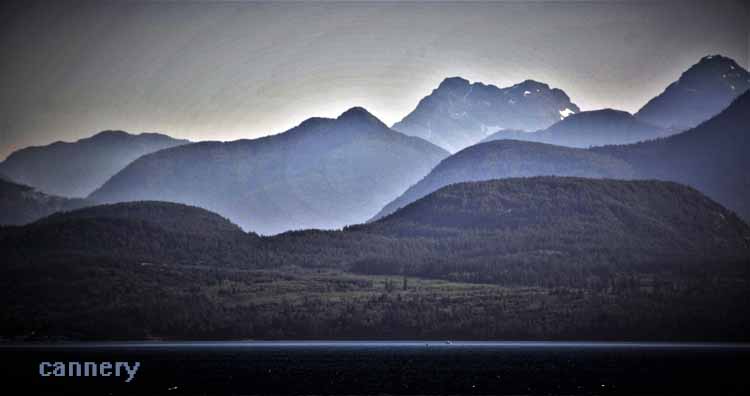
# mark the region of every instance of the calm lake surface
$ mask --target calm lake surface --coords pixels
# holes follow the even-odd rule
[[[237,342],[127,342],[0,345],[2,380],[4,385],[13,384],[23,385],[29,394],[404,394],[556,394],[579,395],[618,394],[671,395],[697,394],[716,395],[727,394],[750,395],[750,344],[673,343],[549,342],[483,342],[411,341],[393,342],[363,341],[331,342],[325,341]],[[139,362],[140,366],[132,382],[126,383],[123,377],[43,377],[39,375],[39,364],[46,361],[53,362]]]

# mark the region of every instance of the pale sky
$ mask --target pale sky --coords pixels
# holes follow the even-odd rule
[[[595,1],[442,3],[328,2],[119,2],[23,1],[0,8],[0,160],[16,148],[79,139],[110,128],[134,132],[158,132],[193,140],[236,140],[281,132],[312,116],[333,117],[353,106],[363,106],[389,125],[401,119],[445,77],[457,76],[503,87],[531,78],[562,89],[584,110],[608,107],[634,112],[704,55],[723,54],[748,67],[748,6],[742,1]]]

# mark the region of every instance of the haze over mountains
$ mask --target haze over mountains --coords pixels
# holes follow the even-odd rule
[[[545,175],[572,176],[599,178],[628,179],[635,175],[631,166],[623,160],[585,150],[532,142],[527,142],[512,140],[501,140],[474,145],[462,150],[440,162],[430,173],[395,200],[386,205],[373,219],[379,219],[447,185],[462,182]]]
[[[639,178],[670,180],[692,186],[743,216],[746,220],[750,219],[750,176],[747,171],[750,165],[750,91],[746,91],[726,109],[713,118],[688,131],[662,139],[631,145],[602,147],[591,149],[596,153],[609,155],[624,160],[633,166]]]
[[[473,84],[459,77],[445,79],[430,95],[421,100],[416,109],[394,125],[393,129],[428,140],[454,153],[470,145],[483,141],[499,139],[527,140],[582,148],[612,144],[625,144],[662,137],[693,127],[717,114],[750,87],[750,74],[731,59],[716,55],[705,57],[686,71],[660,95],[652,99],[634,115],[622,111],[607,109],[580,113],[579,109],[561,89],[551,89],[548,85],[530,80],[502,89],[477,82]]]
[[[748,292],[738,280],[749,255],[750,228],[729,211],[692,188],[668,182],[599,180],[576,178],[540,177],[462,183],[444,187],[379,221],[338,231],[304,231],[264,237],[246,234],[225,219],[202,209],[173,203],[141,202],[99,206],[56,215],[22,227],[0,228],[0,249],[6,262],[0,269],[0,293],[7,307],[0,322],[0,335],[65,335],[84,338],[204,337],[270,338],[425,337],[430,333],[452,338],[467,337],[553,339],[588,336],[660,339],[680,334],[715,339],[728,336],[745,339],[726,330],[726,323],[747,323],[738,306]],[[382,276],[415,277],[400,291],[382,287]],[[419,278],[480,284],[441,284],[439,289]],[[663,283],[656,301],[649,295],[655,280]],[[485,323],[488,314],[494,324],[477,333],[477,323]],[[706,294],[706,280],[723,286]],[[447,297],[456,309],[441,311]],[[607,315],[606,329],[596,318]],[[491,288],[488,284],[501,285],[500,292]]]
[[[747,220],[750,215],[750,178],[744,170],[750,165],[750,159],[747,155],[750,149],[750,91],[738,98],[725,110],[710,120],[691,130],[665,138],[641,143],[615,146],[595,147],[588,150],[572,149],[536,143],[524,143],[506,140],[492,141],[476,145],[443,160],[432,172],[394,201],[388,204],[376,218],[381,217],[441,187],[452,183],[520,176],[549,175],[572,175],[590,177],[606,177],[668,180],[690,185],[737,212]]]
[[[31,187],[15,183],[0,176],[0,225],[19,225],[26,224],[59,211],[66,211],[90,205],[92,203],[82,199],[73,199],[45,194],[37,191]]]
[[[108,179],[138,157],[159,150],[189,143],[187,140],[180,140],[156,133],[145,133],[134,135],[121,131],[103,131],[91,137],[72,142],[58,142],[44,146],[24,148],[13,153],[0,164],[0,172],[17,182],[31,186],[45,193],[67,197],[86,197]]]
[[[194,144],[157,134],[134,135],[110,130],[73,143],[58,143],[18,150],[0,165],[0,173],[41,192],[51,191],[59,196],[83,196],[93,191],[91,198],[106,203],[136,200],[164,200],[200,206],[220,213],[246,229],[266,234],[305,228],[337,228],[382,216],[449,183],[509,177],[546,175],[624,178],[658,178],[691,184],[746,216],[744,184],[733,185],[739,176],[732,163],[744,164],[740,154],[724,154],[724,149],[717,149],[699,165],[684,166],[681,172],[663,160],[641,161],[624,154],[629,148],[587,151],[515,142],[471,147],[431,169],[449,153],[416,137],[408,137],[388,128],[363,109],[353,108],[335,120],[312,118],[283,134],[257,139],[223,143],[205,142]],[[448,78],[395,127],[451,147],[498,139],[524,140],[571,147],[585,147],[629,143],[658,138],[675,132],[675,123],[654,122],[668,127],[650,125],[645,119],[691,116],[694,122],[746,88],[743,84],[747,72],[730,59],[719,56],[704,57],[635,116],[612,109],[580,112],[563,91],[529,80],[505,89],[457,78]],[[15,204],[28,205],[16,222],[29,222],[49,212],[38,208],[40,202],[59,202],[37,194],[35,200],[18,188],[12,190]],[[742,131],[736,131],[726,143],[702,133],[699,141],[708,148],[719,143],[732,153],[742,149],[745,139]],[[698,163],[689,154],[683,161]],[[506,128],[486,137],[499,126]],[[525,132],[541,126],[547,126],[536,132]],[[670,159],[671,151],[658,156]],[[46,208],[64,208],[55,203]]]
[[[0,295],[7,309],[0,311],[0,336],[100,338],[403,338],[730,340],[747,341],[750,322],[744,303],[750,296],[750,226],[736,214],[750,218],[750,141],[750,92],[743,93],[711,119],[679,134],[675,123],[654,121],[611,109],[581,112],[562,91],[531,81],[503,89],[457,78],[447,79],[396,127],[409,129],[416,137],[393,130],[362,108],[352,108],[334,119],[312,118],[283,133],[254,140],[188,143],[161,135],[106,132],[75,143],[61,143],[18,151],[0,166],[0,219]],[[646,114],[666,119],[688,108],[682,96],[716,105],[722,97],[712,86],[726,84],[724,59],[705,58],[676,85],[651,104]],[[40,185],[72,194],[94,189],[87,199],[68,199],[36,191]],[[453,155],[427,140],[460,149]],[[31,180],[28,187],[10,180]]]
[[[393,125],[393,129],[406,134],[423,138],[454,153],[470,145],[477,143],[499,129],[519,129],[531,131],[545,128],[573,113],[578,113],[579,109],[562,90],[532,80],[528,80],[507,88],[500,88],[478,82],[472,83],[460,77],[446,78],[431,94],[421,100],[415,109],[400,121]]]
[[[668,129],[681,130],[693,127],[717,114],[725,108],[736,98],[750,88],[750,73],[739,65],[734,60],[718,55],[711,55],[705,57],[682,74],[678,80],[668,86],[663,93],[652,99],[637,112],[635,116],[643,121]]]
[[[540,142],[571,147],[586,148],[594,146],[634,143],[666,136],[671,132],[643,122],[627,112],[610,109],[588,111],[574,114],[548,128],[534,132],[512,131],[499,131],[487,137],[484,141],[503,139],[513,139]]]
[[[244,228],[264,234],[272,234],[294,229],[315,228],[333,229],[364,221],[372,216],[388,202],[425,174],[448,153],[429,142],[393,131],[362,108],[352,108],[335,119],[311,118],[285,133],[258,139],[229,142],[202,142],[161,151],[139,158],[113,177],[91,195],[90,199],[105,203],[144,200],[158,200],[184,203],[209,209],[229,218]]]

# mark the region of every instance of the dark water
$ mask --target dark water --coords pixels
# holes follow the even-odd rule
[[[740,344],[495,342],[220,342],[151,343],[128,342],[43,345],[0,345],[0,380],[4,386],[20,385],[26,394],[398,394],[476,394],[605,395],[609,394],[668,395],[700,394],[705,395],[750,395],[750,345]],[[60,378],[39,376],[39,364],[44,361],[141,362],[133,381],[126,383],[123,377],[86,377]]]

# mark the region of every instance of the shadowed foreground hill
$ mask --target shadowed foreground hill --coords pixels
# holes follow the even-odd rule
[[[188,143],[190,141],[174,139],[165,135],[154,133],[143,133],[135,135],[120,131],[103,131],[91,137],[72,142],[57,142],[49,145],[22,149],[13,153],[0,164],[0,171],[13,180],[32,186],[43,192],[68,197],[85,197],[132,161],[145,154]]]
[[[727,210],[691,188],[667,182],[598,180],[577,178],[535,177],[449,185],[374,223],[349,227],[342,231],[301,231],[266,237],[245,234],[223,218],[197,208],[157,202],[140,202],[96,207],[52,216],[28,226],[0,228],[0,251],[7,262],[0,269],[0,295],[6,305],[0,315],[0,336],[61,336],[77,338],[371,338],[414,338],[726,340],[746,339],[749,322],[743,302],[748,298],[748,226]]]
[[[237,226],[220,216],[200,208],[165,202],[132,202],[98,206],[54,214],[27,226],[7,228],[2,231],[2,247],[8,253],[26,257],[47,256],[67,257],[74,261],[79,257],[101,257],[105,259],[154,264],[207,265],[216,266],[237,264],[248,260],[257,236],[245,233]]]
[[[72,199],[49,195],[36,191],[31,187],[15,183],[4,178],[0,177],[0,225],[20,225],[29,223],[56,212],[64,210],[70,210],[90,205],[90,202],[82,199]]]
[[[630,165],[621,160],[584,150],[538,143],[507,140],[501,140],[484,143],[469,147],[442,161],[425,177],[381,210],[373,219],[379,219],[440,188],[454,183],[518,177],[549,175],[558,176],[572,176],[596,178],[631,178],[634,174]]]
[[[421,139],[407,136],[391,130],[363,108],[352,108],[336,119],[313,118],[282,134],[251,140],[197,143],[163,151],[142,157],[128,166],[91,195],[90,199],[103,203],[145,200],[171,201],[200,206],[225,216],[246,229],[264,234],[273,234],[289,230],[309,228],[336,228],[365,221],[445,157],[447,152]]]
[[[629,271],[642,266],[659,266],[680,263],[746,259],[750,254],[750,228],[734,214],[690,187],[668,182],[599,180],[575,178],[536,177],[456,184],[441,189],[374,223],[349,228],[396,238],[426,238],[432,242],[423,244],[422,249],[429,247],[422,257],[414,257],[405,245],[402,252],[393,252],[394,263],[368,263],[367,268],[378,270],[389,266],[396,272],[402,265],[424,275],[454,277],[496,282],[520,282],[519,273],[528,275],[544,267],[558,269],[563,276],[605,268],[610,271]]]

